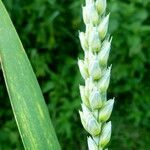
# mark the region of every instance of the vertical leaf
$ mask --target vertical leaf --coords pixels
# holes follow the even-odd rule
[[[37,81],[34,73],[31,66],[24,49],[13,25],[5,8],[0,0],[0,56],[1,64],[5,80],[11,103],[13,111],[17,124],[24,146],[26,150],[61,150],[54,130],[49,116],[48,110],[44,101],[41,90]]]

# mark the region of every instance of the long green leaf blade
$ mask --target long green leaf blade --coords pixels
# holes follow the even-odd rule
[[[43,98],[42,93],[29,61],[22,45],[15,29],[13,25],[5,8],[0,0],[0,59],[3,72],[6,84],[10,99],[13,111],[17,124],[24,146],[26,150],[61,150],[54,130],[52,125],[46,105]]]

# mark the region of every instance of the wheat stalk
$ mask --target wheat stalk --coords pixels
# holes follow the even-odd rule
[[[79,87],[82,101],[82,111],[79,111],[80,116],[82,124],[85,129],[91,136],[87,138],[89,150],[107,150],[106,147],[110,140],[111,136],[111,121],[108,122],[113,108],[114,103],[114,99],[107,100],[107,90],[109,85],[111,69],[111,66],[107,67],[107,63],[111,46],[112,38],[107,34],[109,19],[109,14],[105,16],[106,12],[106,4],[107,6],[106,0],[86,0],[86,3],[84,7],[82,7],[83,14],[83,18],[86,28],[85,32],[79,32],[79,36],[82,48],[84,51],[84,60],[78,60],[79,69],[83,78],[86,84]]]

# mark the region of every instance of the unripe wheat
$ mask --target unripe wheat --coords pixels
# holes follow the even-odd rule
[[[84,51],[84,60],[78,60],[79,69],[83,78],[85,81],[85,85],[79,87],[82,101],[82,111],[79,111],[80,116],[83,126],[87,132],[91,135],[88,139],[88,146],[89,150],[106,150],[106,146],[110,140],[111,136],[111,121],[107,122],[110,116],[113,108],[114,103],[114,99],[107,100],[107,90],[110,82],[111,66],[107,67],[107,63],[111,46],[112,37],[108,36],[107,34],[109,19],[109,14],[105,16],[106,10],[106,0],[86,0],[86,5],[82,8],[83,14],[83,20],[86,26],[85,33],[80,31],[79,36],[82,48]]]

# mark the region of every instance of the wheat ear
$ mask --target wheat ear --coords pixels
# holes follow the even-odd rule
[[[114,103],[114,99],[107,100],[107,90],[110,82],[111,66],[107,67],[107,63],[111,46],[112,37],[107,34],[109,19],[109,14],[105,15],[106,13],[106,4],[107,6],[106,0],[86,0],[86,4],[82,7],[83,17],[84,22],[86,27],[85,32],[80,32],[79,37],[81,44],[81,46],[84,51],[84,59],[82,60],[79,59],[78,62],[79,69],[83,78],[85,81],[85,86],[81,85],[79,86],[82,103],[82,111],[79,111],[80,116],[84,129],[91,135],[87,138],[89,150],[107,150],[106,146],[109,142],[111,137],[111,130],[112,128],[111,121],[108,121],[112,112],[113,107]]]

